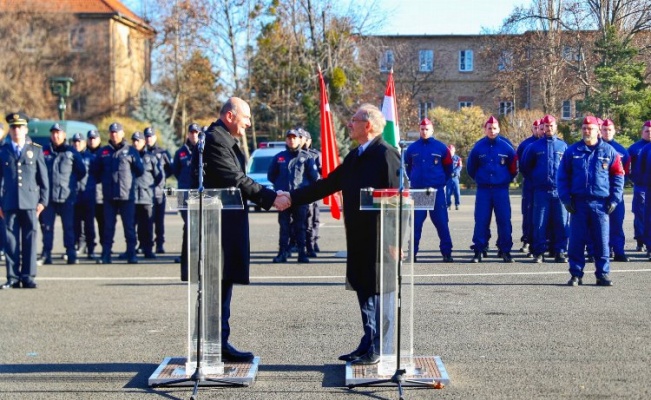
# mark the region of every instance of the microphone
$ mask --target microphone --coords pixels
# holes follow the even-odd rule
[[[205,140],[206,136],[204,132],[202,131],[201,131],[198,136],[198,141],[196,146],[198,151],[198,152],[202,153],[204,152],[205,144]]]

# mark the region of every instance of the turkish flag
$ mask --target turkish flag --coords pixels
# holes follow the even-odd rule
[[[339,165],[339,155],[335,136],[334,132],[332,116],[329,105],[325,83],[321,72],[319,69],[320,105],[320,110],[322,158],[322,177],[325,178]],[[339,192],[324,198],[324,204],[329,205],[332,217],[339,220],[341,216],[341,200]]]

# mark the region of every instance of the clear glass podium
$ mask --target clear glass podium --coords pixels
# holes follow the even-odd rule
[[[221,358],[221,283],[223,259],[221,241],[222,210],[235,209],[243,209],[243,203],[239,189],[205,189],[203,195],[203,213],[199,213],[200,195],[198,190],[170,189],[167,194],[168,208],[187,213],[187,224],[188,286],[188,320],[186,374],[190,375],[195,371],[197,363],[197,339],[200,328],[202,333],[202,367],[206,374],[224,374],[224,364]],[[203,310],[201,317],[201,326],[198,325],[198,290],[202,292]],[[200,246],[203,246],[203,276],[201,280],[201,288],[199,288],[199,266]]]
[[[378,279],[380,315],[378,326],[380,337],[380,360],[377,371],[379,375],[391,375],[397,370],[398,342],[400,342],[400,368],[405,369],[408,375],[413,374],[415,369],[414,356],[414,279],[413,256],[413,223],[415,210],[430,210],[434,208],[436,196],[436,189],[404,189],[402,195],[402,206],[400,210],[400,198],[398,189],[368,189],[360,190],[360,210],[379,212],[380,222],[378,236]],[[401,323],[397,326],[398,304],[398,291],[399,284],[401,289],[400,295]],[[401,269],[398,264],[402,258]]]

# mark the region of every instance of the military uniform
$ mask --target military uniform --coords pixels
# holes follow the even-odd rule
[[[524,171],[520,168],[520,172],[522,176],[521,212],[523,217],[522,226],[522,235],[521,240],[523,244],[522,249],[525,252],[529,250],[529,246],[533,243],[533,232],[532,228],[533,224],[533,187],[531,177],[526,176]],[[536,135],[532,135],[519,144],[516,150],[516,155],[520,163],[528,146],[539,139]],[[533,126],[537,127],[540,121],[536,121]]]
[[[91,150],[88,147],[80,153],[80,155],[88,173],[84,178],[79,181],[78,188],[77,200],[75,204],[75,237],[78,248],[81,249],[85,246],[85,250],[88,259],[94,259],[95,255],[94,250],[97,244],[96,239],[95,221],[97,206],[97,182],[95,170],[96,166],[96,153]],[[103,225],[100,226],[100,233]]]
[[[609,214],[609,228],[610,232],[609,247],[612,249],[614,257],[614,261],[625,262],[629,261],[624,249],[625,245],[625,235],[623,226],[625,215],[625,202],[621,200],[613,212]],[[620,144],[614,140],[605,142],[611,145],[620,156],[624,170],[624,177],[630,176],[630,157],[628,151]]]
[[[446,203],[449,210],[452,205],[452,197],[454,194],[455,205],[455,209],[459,210],[460,200],[460,177],[463,166],[462,158],[456,154],[452,156],[452,171],[450,177],[446,183],[445,191],[446,195]]]
[[[0,148],[0,174],[1,206],[6,224],[6,252],[7,282],[0,287],[4,289],[21,287],[28,288],[36,288],[36,284],[33,279],[36,275],[37,208],[39,204],[47,207],[49,199],[49,185],[47,169],[44,159],[42,147],[38,144],[25,142],[20,149],[16,143],[12,142],[3,144]],[[6,119],[12,130],[15,126],[26,127],[29,118],[23,113],[8,114]]]
[[[642,183],[643,175],[639,163],[639,154],[643,147],[650,143],[650,141],[643,138],[629,147],[628,151],[630,158],[630,178],[634,185],[633,191],[632,212],[634,215],[634,237],[637,243],[637,250],[640,251],[643,249],[644,239],[644,215],[646,191],[645,187]]]
[[[306,250],[309,257],[315,257],[317,252],[320,250],[318,245],[320,221],[320,211],[318,202],[314,202],[309,205],[307,217],[306,240]],[[320,151],[311,147],[306,149],[313,157],[318,174],[320,180],[322,168],[321,161],[322,155]],[[308,136],[309,132],[305,131]]]
[[[155,186],[152,200],[153,204],[153,220],[155,228],[155,235],[156,253],[160,254],[165,253],[164,249],[165,235],[165,227],[164,222],[166,206],[166,198],[164,194],[164,190],[167,178],[173,174],[172,167],[173,160],[168,150],[155,144],[151,146],[147,146],[149,152],[155,156],[160,164],[164,175],[160,182]],[[145,138],[156,135],[152,128],[147,128],[143,131]]]
[[[144,173],[137,177],[135,183],[135,196],[136,214],[137,236],[140,247],[143,251],[145,258],[152,259],[156,257],[153,251],[153,247],[154,205],[155,189],[164,179],[164,174],[158,158],[144,147],[139,153],[144,167]],[[132,140],[144,140],[144,138],[137,136],[140,133],[136,133],[132,136]]]

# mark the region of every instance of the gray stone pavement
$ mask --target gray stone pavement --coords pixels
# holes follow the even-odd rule
[[[584,287],[565,287],[568,276],[566,265],[550,263],[534,265],[514,248],[515,264],[499,264],[494,252],[483,264],[468,264],[473,224],[473,196],[464,196],[461,210],[450,212],[455,264],[441,264],[437,237],[432,224],[426,221],[420,262],[417,266],[415,355],[441,355],[452,382],[442,390],[406,388],[405,398],[550,399],[600,398],[651,399],[648,382],[651,377],[651,268],[644,254],[633,252],[631,212],[626,213],[627,247],[635,262],[613,264],[613,288],[594,287],[593,266],[588,265]],[[179,265],[172,263],[180,248],[181,219],[169,213],[167,220],[167,254],[154,261],[131,266],[117,261],[111,265],[83,264],[69,267],[62,260],[39,269],[37,290],[9,290],[0,292],[0,399],[135,399],[146,398],[189,399],[190,388],[148,388],[147,379],[166,356],[185,356],[188,290],[179,280]],[[309,264],[271,264],[277,249],[278,232],[275,212],[251,213],[252,285],[236,287],[233,303],[232,343],[241,349],[254,351],[262,360],[255,384],[248,388],[201,388],[199,399],[319,399],[342,398],[397,399],[395,387],[345,389],[344,366],[336,357],[355,348],[362,331],[354,293],[343,289],[344,262],[333,254],[345,248],[343,225],[323,212],[319,257]],[[512,196],[514,238],[520,238],[519,195]],[[118,229],[116,251],[125,247]],[[59,232],[55,248],[62,249]]]

